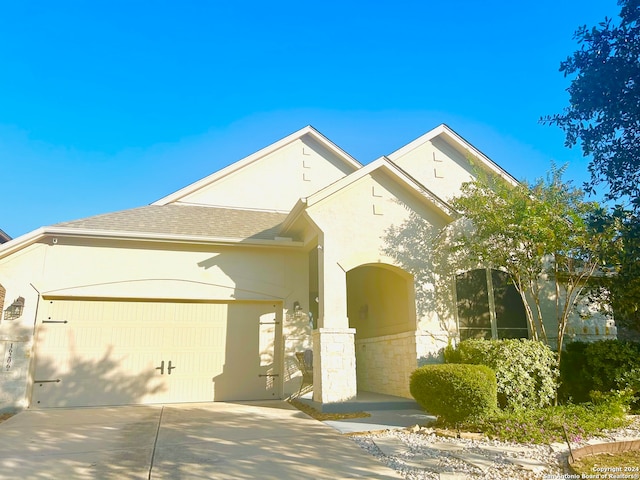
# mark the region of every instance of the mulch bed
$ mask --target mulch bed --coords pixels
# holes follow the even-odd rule
[[[13,413],[0,413],[0,423],[6,420],[14,415]]]
[[[363,418],[372,416],[369,413],[365,412],[337,413],[323,413],[304,403],[294,399],[293,399],[288,402],[296,408],[317,420],[321,421],[330,420],[339,420],[355,418]]]

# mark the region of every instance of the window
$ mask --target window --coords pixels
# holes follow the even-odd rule
[[[509,279],[508,274],[497,270],[485,269],[477,269],[456,276],[457,304],[458,322],[461,341],[468,338],[483,338],[487,339],[498,338],[528,338],[528,332],[526,316],[523,304],[519,294]]]

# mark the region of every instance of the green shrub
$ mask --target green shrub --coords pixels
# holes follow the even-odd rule
[[[588,344],[583,342],[569,342],[566,346],[561,355],[560,370],[560,385],[558,391],[558,398],[561,403],[583,403],[589,401],[589,393],[592,389],[592,380],[584,364],[585,360],[585,351]]]
[[[426,365],[417,369],[412,373],[410,381],[410,392],[422,408],[428,412],[437,416],[446,423],[455,424],[469,418],[487,415],[493,412],[497,405],[495,373],[488,367],[480,365],[450,364],[439,364],[437,365]]]
[[[540,342],[522,339],[489,340],[475,339],[469,339],[461,342],[455,350],[445,351],[445,361],[450,362],[486,365],[495,371],[497,380],[498,403],[500,407],[514,410],[532,408],[540,408],[551,404],[556,395],[558,374],[555,354],[548,346]]]
[[[629,421],[626,416],[628,409],[628,402],[630,398],[628,392],[615,392],[610,394],[600,394],[595,396],[592,402],[576,405],[572,404],[535,409],[511,411],[498,411],[494,415],[479,419],[473,419],[460,427],[466,429],[484,432],[487,436],[504,441],[512,441],[522,443],[531,443],[546,444],[565,441],[565,432],[571,442],[580,442],[589,437],[601,435],[604,430],[617,428],[627,425]]]
[[[575,342],[568,344],[562,355],[560,374],[561,381],[560,396],[561,400],[565,401],[569,400],[577,403],[588,402],[590,398],[590,392],[595,391],[605,392],[629,389],[636,393],[640,391],[640,344],[615,340],[604,340],[591,343]],[[639,406],[636,400],[634,408]]]

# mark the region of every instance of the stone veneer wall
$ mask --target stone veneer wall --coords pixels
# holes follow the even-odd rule
[[[398,334],[356,340],[357,376],[359,390],[411,398],[409,389],[410,375],[417,367],[427,363],[442,363],[442,350],[447,344],[447,336],[437,336],[419,331],[412,331]]]
[[[314,377],[313,400],[322,403],[338,403],[355,398],[357,391],[354,336],[356,330],[351,328],[343,329],[320,328],[312,332],[314,359]]]
[[[366,391],[411,398],[409,390],[409,377],[417,366],[416,341],[416,332],[412,331],[398,334],[356,340],[356,358],[358,389],[362,391]]]

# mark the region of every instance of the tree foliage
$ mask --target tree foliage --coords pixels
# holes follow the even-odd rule
[[[579,142],[585,156],[592,156],[589,168],[592,178],[587,186],[589,193],[593,193],[597,185],[604,184],[608,187],[604,198],[628,205],[625,209],[617,204],[607,222],[618,228],[618,233],[608,252],[610,264],[615,267],[616,272],[608,286],[611,293],[611,301],[617,321],[640,330],[640,198],[640,64],[640,0],[618,0],[621,8],[617,24],[607,18],[596,27],[581,26],[574,36],[581,48],[561,63],[560,70],[566,76],[574,76],[568,89],[570,96],[569,105],[561,114],[545,117],[542,122],[560,127],[565,133],[567,145],[571,147]]]
[[[616,207],[610,214],[599,218],[602,228],[613,230],[616,234],[605,250],[606,259],[607,263],[613,271],[613,275],[609,275],[606,284],[610,302],[616,317],[616,323],[620,326],[640,331],[640,220],[637,214],[621,207]]]
[[[617,26],[608,18],[594,28],[583,26],[576,31],[574,36],[581,48],[561,63],[560,70],[566,76],[575,76],[567,90],[570,95],[569,105],[562,113],[542,118],[543,123],[558,125],[565,133],[567,146],[571,147],[580,142],[584,156],[593,156],[590,165],[591,181],[588,187],[591,193],[597,184],[604,183],[608,185],[608,199],[628,198],[636,211],[640,210],[640,6],[640,0],[621,0],[620,22]]]
[[[605,340],[591,343],[575,342],[568,345],[563,355],[563,360],[560,371],[561,383],[560,396],[565,400],[569,399],[577,403],[590,401],[592,391],[606,392],[618,390],[628,390],[635,395],[635,407],[639,407],[638,396],[640,385],[640,344],[616,340]]]
[[[446,248],[457,252],[452,258],[460,258],[460,252],[480,265],[506,270],[522,298],[532,339],[548,342],[540,300],[547,278],[554,280],[558,329],[557,336],[560,351],[570,313],[602,261],[602,249],[611,242],[613,231],[606,222],[597,222],[603,213],[597,203],[584,201],[584,192],[562,181],[563,170],[554,166],[546,179],[540,179],[531,185],[525,182],[513,186],[500,178],[479,174],[478,179],[462,186],[461,195],[453,199],[452,204],[469,222],[469,228],[447,240]],[[528,300],[529,295],[533,300],[533,307]]]

